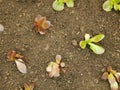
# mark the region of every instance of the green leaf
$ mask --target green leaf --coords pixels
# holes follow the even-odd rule
[[[67,0],[66,5],[69,7],[74,7],[74,0]]]
[[[114,4],[114,8],[116,11],[119,10],[119,5],[118,4]]]
[[[100,34],[98,35],[97,35],[90,39],[90,41],[94,42],[98,42],[102,40],[105,36],[104,34]]]
[[[80,41],[79,45],[83,50],[86,46],[86,41]]]
[[[54,1],[52,6],[54,10],[58,11],[62,11],[64,8],[64,3],[62,2],[60,2],[56,0],[57,1]]]
[[[93,43],[88,43],[90,46],[90,48],[94,53],[99,54],[103,54],[105,51],[106,50],[102,47]]]
[[[106,12],[111,11],[111,10],[113,7],[113,6],[110,2],[109,0],[108,0],[104,2],[103,7],[103,8]]]

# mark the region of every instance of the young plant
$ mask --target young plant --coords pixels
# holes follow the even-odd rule
[[[44,33],[45,35],[45,30],[49,29],[50,27],[51,26],[52,26],[51,22],[47,20],[46,21],[46,17],[41,17],[43,16],[39,15],[35,18],[34,25],[35,29],[36,27],[36,32],[38,32],[43,35]]]
[[[54,1],[52,6],[54,10],[58,11],[62,11],[64,8],[64,4],[66,4],[68,8],[69,7],[74,7],[74,0],[56,0]]]
[[[27,74],[27,69],[25,64],[23,60],[22,61],[23,56],[22,56],[15,51],[10,51],[10,53],[9,51],[7,56],[10,62],[11,61],[15,61],[15,62],[17,66],[17,68],[20,72],[25,74],[26,72]]]
[[[120,73],[115,71],[115,69],[114,71],[110,65],[108,68],[107,66],[107,71],[103,73],[102,78],[102,79],[107,80],[108,80],[108,81],[110,85],[111,90],[118,90],[118,82],[120,82]]]
[[[60,73],[61,69],[64,73],[65,71],[65,70],[61,68],[65,67],[65,63],[63,62],[61,62],[61,55],[56,55],[56,62],[50,62],[47,67],[46,70],[48,73],[49,71],[49,77],[52,77],[50,78],[55,77],[59,77],[60,75]]]
[[[103,54],[105,50],[104,48],[100,46],[95,44],[96,43],[100,41],[105,37],[104,34],[99,34],[91,38],[90,39],[90,35],[89,34],[85,34],[85,40],[84,41],[80,41],[79,46],[83,49],[85,49],[87,44],[91,47],[90,48],[94,53],[99,54]]]
[[[30,83],[30,84],[25,83],[24,86],[24,90],[33,90],[34,88],[34,83]]]
[[[120,12],[120,0],[108,0],[106,1],[105,1],[103,5],[103,9],[107,12],[112,10],[113,9],[117,11],[118,9]]]

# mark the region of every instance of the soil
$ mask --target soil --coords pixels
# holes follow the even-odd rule
[[[0,86],[0,90],[22,90],[24,83],[35,82],[35,86],[34,90],[110,90],[109,84],[107,81],[100,79],[107,66],[112,66],[115,70],[120,71],[120,24],[119,26],[120,21],[120,17],[119,12],[113,10],[110,12],[106,12],[101,8],[105,0],[76,0],[74,8],[69,8],[65,6],[64,10],[60,12],[57,12],[52,9],[52,4],[54,0],[0,0],[0,22],[5,28],[4,32],[0,32]],[[92,36],[101,33],[105,34],[105,38],[98,43],[106,49],[105,53],[101,55],[97,55],[92,52],[89,48],[85,48],[84,50],[79,47],[79,42],[84,39],[84,33],[88,33]],[[66,73],[57,78],[49,78],[47,71],[46,73],[46,68],[49,62],[54,61],[57,54],[59,54],[62,56],[62,60],[66,65],[65,70],[66,68]],[[28,70],[27,74],[22,74],[17,70],[15,62],[11,62],[7,60],[7,53],[12,50],[15,50],[25,57],[24,59],[26,63],[27,69]],[[32,29],[34,25],[34,20],[37,15],[41,15],[46,17],[51,22],[53,26],[49,29],[45,35],[41,35],[36,33]]]

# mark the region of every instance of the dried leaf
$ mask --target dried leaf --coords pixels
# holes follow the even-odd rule
[[[24,86],[25,90],[33,90],[34,88],[34,83],[28,84],[25,83]]]
[[[20,72],[25,74],[26,72],[27,74],[27,70],[26,65],[25,65],[23,60],[22,59],[19,59],[15,60],[15,62],[17,66],[17,68]]]
[[[7,58],[11,61],[13,61],[17,59],[23,58],[23,56],[22,56],[15,51],[14,50],[9,52],[8,53]]]
[[[12,61],[16,60],[15,55],[16,55],[16,51],[12,51],[8,52],[7,58]]]

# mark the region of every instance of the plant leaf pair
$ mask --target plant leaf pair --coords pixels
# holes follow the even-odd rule
[[[105,50],[104,48],[100,46],[95,44],[96,43],[100,41],[105,37],[104,34],[99,34],[91,38],[90,39],[90,35],[89,34],[85,34],[85,40],[84,41],[80,41],[80,43],[79,44],[82,49],[85,49],[87,44],[91,47],[90,48],[94,53],[99,54],[103,54]]]
[[[109,0],[105,1],[103,5],[103,9],[107,12],[112,10],[113,7],[115,11],[116,10],[119,10],[120,12],[120,0]]]
[[[54,1],[52,6],[54,10],[58,11],[62,11],[64,8],[64,4],[65,4],[69,7],[74,7],[74,0],[56,0]]]
[[[108,81],[110,85],[111,90],[118,90],[118,82],[120,82],[120,73],[115,71],[115,69],[114,71],[110,65],[108,68],[107,66],[107,71],[103,73],[102,78],[102,79],[107,80],[108,80]]]
[[[23,60],[22,61],[23,56],[22,56],[15,51],[14,50],[9,52],[8,51],[8,56],[7,56],[10,62],[11,61],[15,61],[17,68],[20,72],[25,74],[26,72],[27,74],[27,69],[25,64]]]

